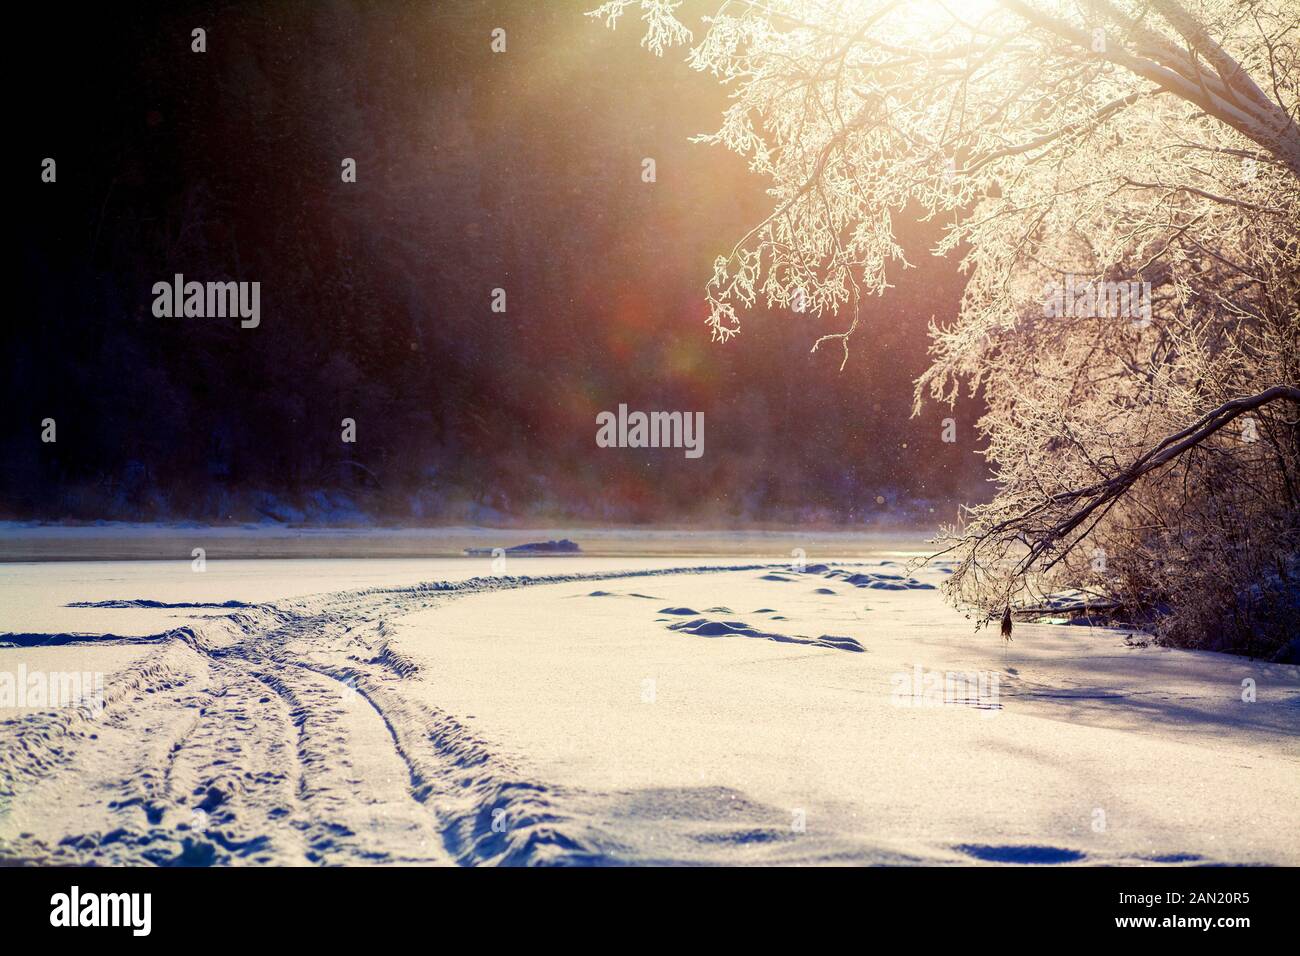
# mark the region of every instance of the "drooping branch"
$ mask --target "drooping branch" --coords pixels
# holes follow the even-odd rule
[[[1026,556],[1019,563],[1017,574],[1028,571],[1101,510],[1109,507],[1129,491],[1138,480],[1164,466],[1192,448],[1204,442],[1240,415],[1277,400],[1289,400],[1300,404],[1300,387],[1279,384],[1258,394],[1229,401],[1208,412],[1187,428],[1162,440],[1118,474],[1091,486],[1059,493],[1019,516],[1001,523],[990,531],[990,535],[1005,535],[1047,510],[1065,509],[1065,513],[1033,541]],[[1048,570],[1070,551],[1072,544],[1058,552],[1041,570]]]

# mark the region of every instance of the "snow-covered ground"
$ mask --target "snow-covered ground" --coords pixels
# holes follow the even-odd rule
[[[1010,646],[941,603],[942,566],[909,572],[895,543],[873,557],[830,562],[811,549],[804,568],[745,558],[512,558],[496,577],[488,559],[219,561],[197,575],[186,561],[0,565],[0,643],[0,699],[5,675],[102,674],[102,690],[79,706],[0,709],[0,860],[81,863],[1169,863],[1300,863],[1300,668],[1126,643],[1126,631],[1019,624]]]
[[[567,538],[580,541],[584,556],[786,556],[797,549],[825,555],[868,556],[901,548],[924,547],[916,533],[886,527],[874,530],[718,530],[694,528],[514,528],[505,530],[475,526],[419,528],[345,527],[338,526],[296,527],[272,522],[220,526],[174,523],[103,522],[79,525],[0,521],[0,562],[63,560],[188,560],[194,548],[201,548],[213,560],[316,558],[413,558],[462,557],[467,548],[509,547],[525,543]]]

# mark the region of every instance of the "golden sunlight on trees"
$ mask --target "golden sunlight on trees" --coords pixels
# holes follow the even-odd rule
[[[872,323],[869,301],[905,263],[893,221],[918,215],[946,225],[935,254],[958,257],[969,280],[956,322],[933,329],[932,364],[916,382],[916,400],[958,401],[962,385],[988,405],[980,426],[999,493],[943,533],[942,546],[961,559],[948,595],[990,619],[1072,587],[1081,602],[1152,622],[1162,637],[1191,645],[1273,654],[1300,633],[1300,135],[1300,17],[1292,0],[762,0],[730,0],[698,20],[670,0],[609,0],[590,14],[611,27],[639,14],[651,53],[686,44],[689,64],[730,88],[732,100],[717,131],[698,138],[743,154],[769,187],[772,211],[717,260],[707,291],[713,337],[725,341],[741,330],[741,313],[758,302],[844,316],[843,331],[812,343],[840,346],[847,362],[854,336]]]

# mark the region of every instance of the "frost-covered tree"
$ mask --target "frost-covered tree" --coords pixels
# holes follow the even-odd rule
[[[1300,10],[1294,0],[731,0],[695,21],[677,0],[609,0],[590,14],[613,27],[627,14],[640,14],[644,46],[657,55],[683,44],[690,64],[731,89],[719,130],[698,139],[739,152],[768,184],[772,210],[717,261],[706,291],[713,337],[725,341],[740,332],[742,313],[757,302],[843,316],[841,330],[812,344],[838,346],[847,362],[854,337],[871,323],[869,302],[906,263],[894,222],[917,213],[946,227],[935,254],[957,257],[969,281],[953,324],[931,327],[933,363],[918,380],[915,399],[956,402],[963,385],[988,406],[980,424],[998,493],[941,534],[942,548],[959,559],[948,594],[986,619],[1039,604],[1044,593],[1072,586],[1088,604],[1151,620],[1164,637],[1189,644],[1275,654],[1300,632]]]

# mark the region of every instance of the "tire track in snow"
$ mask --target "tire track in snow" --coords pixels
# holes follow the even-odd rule
[[[788,568],[787,562],[492,578],[346,591],[250,606],[169,632],[155,654],[110,679],[109,705],[123,732],[103,741],[69,731],[78,718],[57,711],[0,724],[0,795],[22,798],[42,781],[63,774],[91,774],[107,758],[123,763],[124,738],[158,716],[158,690],[176,689],[166,707],[188,716],[162,715],[171,736],[151,729],[143,739],[170,742],[164,753],[138,736],[107,812],[137,814],[137,821],[119,833],[91,835],[53,853],[36,839],[0,842],[0,858],[110,859],[115,862],[238,863],[453,862],[463,864],[557,864],[590,862],[600,857],[593,835],[558,809],[566,796],[528,779],[449,714],[402,696],[401,687],[419,668],[389,648],[386,621],[454,598],[533,585]],[[196,655],[187,668],[175,665],[185,655]],[[136,607],[138,600],[109,603]]]

